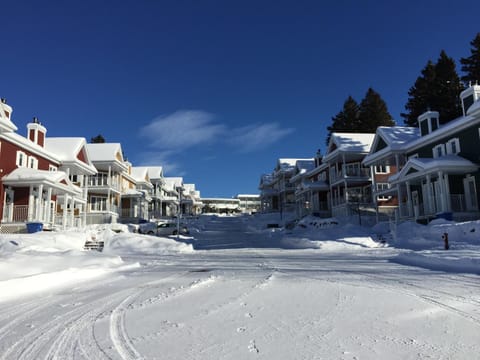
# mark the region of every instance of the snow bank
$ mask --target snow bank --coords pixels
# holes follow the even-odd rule
[[[177,242],[172,239],[127,233],[129,227],[119,224],[90,226],[82,231],[39,232],[32,234],[0,234],[0,302],[41,291],[47,291],[67,284],[71,285],[82,281],[141,266],[137,263],[127,263],[118,255],[135,253],[170,254],[175,254],[193,251],[191,245]],[[86,240],[104,241],[104,252],[90,251],[83,250]]]
[[[192,245],[176,241],[171,238],[137,234],[129,234],[118,234],[110,238],[105,244],[104,253],[109,254],[151,254],[162,255],[169,254],[190,253],[194,251]],[[182,236],[182,240],[186,240],[186,237]]]
[[[431,251],[416,253],[405,253],[399,255],[390,260],[393,262],[405,265],[414,266],[435,270],[449,272],[454,272],[480,274],[480,255],[477,249],[473,251],[444,251],[441,253],[438,251]]]

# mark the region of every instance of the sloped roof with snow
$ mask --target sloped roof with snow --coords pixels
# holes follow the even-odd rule
[[[181,177],[166,177],[164,178],[165,184],[165,188],[169,190],[175,190],[176,187],[181,187],[183,184],[183,178]]]
[[[30,151],[36,155],[43,157],[53,162],[57,163],[61,162],[57,154],[51,152],[41,146],[22,136],[14,132],[7,132],[5,133],[0,133],[0,137],[15,144],[20,147],[26,149]]]
[[[406,127],[395,126],[391,127],[379,127],[376,132],[383,138],[387,145],[393,150],[403,150],[407,144],[414,140],[418,139],[420,136],[420,130],[416,127]]]
[[[148,168],[146,167],[131,167],[131,177],[135,179],[137,181],[149,181],[147,180],[148,174]]]
[[[444,171],[448,173],[455,174],[477,171],[479,167],[471,161],[457,155],[446,155],[435,158],[411,158],[399,173],[392,175],[389,179],[390,182],[397,182],[406,179],[420,177],[424,177],[426,174],[439,171]]]
[[[375,134],[373,133],[332,133],[331,137],[331,141],[335,143],[337,150],[344,152],[356,152],[365,153],[369,152],[371,146],[373,142]]]
[[[49,137],[45,139],[45,149],[53,153],[58,156],[62,163],[75,163],[80,165],[84,168],[88,170],[93,174],[97,172],[96,168],[95,168],[90,159],[89,153],[86,147],[87,144],[85,138],[79,137]],[[78,153],[84,148],[86,155],[86,162],[82,161],[78,158]]]
[[[82,190],[71,182],[65,172],[61,171],[55,171],[41,170],[21,167],[14,170],[10,173],[2,178],[3,184],[8,185],[21,186],[38,183],[43,183],[65,192],[77,195],[81,194]]]
[[[148,170],[148,174],[150,179],[152,180],[157,179],[163,179],[163,167],[161,166],[147,166]]]
[[[86,145],[92,162],[101,161],[118,161],[117,154],[122,154],[121,143],[90,143]],[[123,161],[123,156],[122,159]]]

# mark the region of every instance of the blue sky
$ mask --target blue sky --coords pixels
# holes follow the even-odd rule
[[[34,115],[47,127],[47,136],[84,136],[87,140],[101,133],[109,142],[120,142],[127,158],[135,165],[163,165],[167,176],[183,176],[186,183],[195,183],[203,197],[231,197],[238,193],[257,193],[260,176],[273,170],[277,159],[283,157],[304,158],[313,157],[317,149],[325,149],[326,128],[350,95],[360,102],[370,86],[380,93],[398,124],[403,124],[400,113],[404,111],[408,91],[429,59],[436,61],[442,49],[457,61],[470,55],[470,42],[480,30],[478,19],[479,1],[271,1],[181,1],[120,1],[12,1],[1,2],[1,70],[0,93],[14,109],[13,120],[22,134],[26,134],[26,125]]]

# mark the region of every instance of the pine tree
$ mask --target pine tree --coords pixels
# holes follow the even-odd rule
[[[371,88],[369,88],[364,98],[359,105],[358,122],[357,129],[362,132],[369,133],[375,133],[378,126],[394,126],[395,123],[389,111],[385,102],[378,93]]]
[[[105,143],[105,138],[100,134],[96,136],[91,138],[90,142],[93,143]]]
[[[455,119],[462,115],[462,110],[459,95],[464,89],[457,72],[455,62],[452,58],[448,57],[443,49],[435,66],[434,97],[432,100],[432,110],[439,112],[440,119],[439,120],[441,125]]]
[[[354,130],[358,130],[358,114],[359,106],[357,102],[350,95],[344,103],[343,108],[337,115],[332,118],[332,125],[327,127],[328,133],[326,143],[328,145],[332,132],[360,132]]]
[[[462,114],[459,98],[460,92],[464,89],[457,72],[455,63],[453,59],[447,56],[443,49],[436,63],[429,61],[415,82],[414,86],[410,88],[408,93],[409,97],[405,108],[408,112],[400,114],[404,119],[404,123],[408,126],[418,126],[418,116],[429,110],[438,111],[440,118],[440,123],[443,124],[455,119]]]
[[[480,33],[478,33],[475,38],[475,39],[470,42],[471,47],[471,54],[469,57],[460,59],[460,63],[462,64],[461,70],[466,74],[460,78],[467,84],[470,82],[472,83],[476,83],[480,82]]]
[[[408,91],[409,98],[405,107],[408,112],[399,114],[404,118],[405,126],[418,126],[418,116],[425,112],[430,108],[433,96],[433,92],[435,75],[435,65],[429,60],[424,68],[421,72],[421,76],[417,78],[414,85]]]

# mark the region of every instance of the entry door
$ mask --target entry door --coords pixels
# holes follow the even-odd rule
[[[477,195],[475,182],[475,178],[473,177],[468,177],[463,180],[464,184],[464,188],[466,203],[466,210],[469,211],[477,211],[478,209]]]
[[[418,191],[413,191],[412,194],[412,201],[413,205],[414,217],[416,220],[419,216],[419,198]]]

